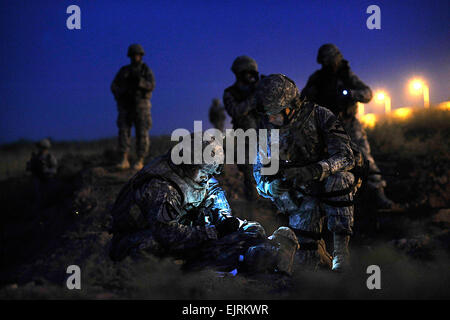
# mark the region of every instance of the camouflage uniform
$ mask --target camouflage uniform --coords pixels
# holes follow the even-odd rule
[[[223,132],[226,118],[224,107],[220,106],[220,100],[218,99],[213,99],[213,102],[209,110],[209,121],[213,124],[214,128],[215,128]]]
[[[252,129],[256,129],[258,125],[258,114],[255,108],[255,90],[259,77],[257,64],[255,60],[246,56],[240,56],[235,59],[231,68],[236,77],[236,82],[231,86],[224,90],[223,99],[224,105],[226,110],[232,119],[233,129],[235,130],[240,129],[244,130]],[[245,150],[246,150],[245,159],[245,164],[239,164],[238,169],[244,174],[244,181],[247,198],[252,201],[255,197],[254,186],[252,175],[252,165],[250,165],[248,154],[249,148],[248,141],[246,141]],[[242,78],[245,73],[254,75],[255,82],[249,83]]]
[[[33,152],[30,160],[27,164],[27,171],[31,172],[33,179],[33,183],[35,194],[35,206],[37,210],[44,205],[49,195],[53,190],[55,182],[54,180],[57,173],[58,163],[56,158],[50,153],[48,151],[51,147],[51,142],[47,139],[42,139],[36,146],[40,149],[38,153]]]
[[[219,186],[217,181],[211,175],[205,183],[199,183],[193,180],[188,166],[172,164],[169,153],[154,160],[135,175],[119,194],[112,212],[114,220],[113,225],[114,236],[112,241],[111,256],[112,260],[120,260],[128,255],[135,256],[142,250],[161,255],[169,255],[183,259],[190,268],[210,266],[232,269],[238,265],[239,256],[244,256],[247,248],[266,244],[264,228],[258,222],[249,222],[233,217],[224,192]],[[271,252],[273,257],[278,255],[280,245],[273,245],[264,252]]]
[[[268,116],[282,112],[288,107],[290,111],[288,114],[282,113],[284,120],[282,125],[276,126],[266,118],[262,126],[268,129],[279,129],[279,155],[281,163],[287,161],[294,163],[294,167],[288,169],[281,167],[281,175],[277,176],[261,175],[262,162],[261,157],[264,153],[258,153],[257,161],[254,167],[254,175],[257,185],[258,192],[264,197],[271,199],[282,213],[289,217],[289,225],[297,234],[301,249],[311,250],[321,249],[323,242],[318,243],[321,237],[323,219],[326,215],[328,222],[328,229],[338,237],[346,237],[352,234],[353,218],[353,197],[355,190],[355,177],[349,172],[354,166],[355,161],[349,138],[336,116],[327,109],[312,103],[301,100],[297,88],[292,80],[282,75],[271,75],[261,80],[257,90],[258,108]],[[274,184],[284,183],[285,189],[278,192],[272,192]],[[335,257],[339,254],[338,249],[340,238],[335,243]],[[312,254],[300,251],[302,259]],[[271,156],[270,144],[268,144],[267,157]]]
[[[342,56],[337,47],[330,44],[326,44],[321,47],[317,58],[318,62],[325,65],[323,68],[317,71],[310,76],[306,85],[302,91],[301,96],[330,110],[339,117],[345,129],[354,143],[356,144],[366,160],[369,161],[370,171],[375,172],[380,172],[372,156],[369,143],[367,139],[367,135],[360,122],[356,117],[357,109],[357,102],[368,103],[372,98],[372,90],[358,78],[350,69],[348,61],[342,59]],[[380,175],[370,175],[368,179],[368,186],[377,193],[379,204],[383,207],[389,207],[393,204],[384,195],[383,189],[386,185],[386,181],[382,180]],[[334,71],[325,64],[330,60],[337,62],[337,69]]]
[[[150,142],[148,131],[152,128],[151,107],[150,99],[155,86],[155,80],[151,69],[141,61],[137,63],[132,63],[121,68],[115,77],[111,85],[111,90],[117,102],[118,112],[117,125],[119,129],[119,151],[126,157],[130,150],[131,130],[132,126],[135,125],[136,133],[137,155],[139,160],[143,159],[148,151]],[[144,55],[142,47],[138,45],[131,45],[128,52],[128,57],[136,53]]]

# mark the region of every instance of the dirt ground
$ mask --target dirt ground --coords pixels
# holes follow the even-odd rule
[[[368,131],[375,157],[382,171],[396,173],[386,177],[388,184],[386,192],[394,201],[412,204],[405,212],[379,212],[374,209],[369,195],[365,194],[359,200],[355,215],[355,233],[351,241],[352,271],[345,274],[336,274],[326,270],[308,270],[298,267],[291,278],[267,274],[254,277],[225,275],[221,276],[211,270],[189,273],[182,271],[177,261],[149,256],[137,263],[129,258],[120,263],[112,263],[107,254],[110,235],[108,231],[111,221],[109,210],[122,185],[131,177],[133,171],[117,171],[114,167],[116,157],[114,140],[73,143],[55,143],[54,149],[58,156],[60,165],[57,183],[45,208],[35,208],[33,201],[33,190],[30,176],[24,173],[24,160],[31,152],[32,144],[24,142],[0,147],[2,179],[0,183],[0,200],[2,204],[1,242],[0,296],[4,299],[57,299],[61,298],[106,299],[254,299],[353,298],[360,299],[383,298],[450,298],[449,264],[450,259],[450,187],[449,116],[447,111],[443,120],[436,121],[432,130],[422,124],[443,115],[418,115],[407,124],[381,124]],[[260,198],[252,203],[244,199],[242,175],[234,165],[227,165],[224,174],[219,177],[236,216],[261,222],[269,234],[279,225],[275,208],[270,201]],[[82,290],[70,290],[66,289],[67,267],[74,264],[80,266],[82,273]],[[382,273],[382,290],[368,290],[366,285],[368,265],[379,265]],[[149,160],[165,152],[172,143],[167,136],[153,138]]]

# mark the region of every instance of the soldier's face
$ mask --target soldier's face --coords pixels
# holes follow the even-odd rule
[[[338,69],[340,65],[342,59],[338,56],[330,56],[325,59],[323,63],[324,68],[326,68],[333,72],[336,72]]]
[[[200,168],[194,173],[193,178],[193,180],[198,183],[201,184],[206,184],[209,179],[210,178],[208,173],[204,170]]]
[[[134,54],[136,55],[132,55],[131,58],[130,57],[132,63],[138,63],[142,61],[142,55],[138,54]]]
[[[251,85],[256,83],[258,79],[256,74],[252,72],[244,71],[246,72],[242,72],[240,76],[242,81],[247,84]]]

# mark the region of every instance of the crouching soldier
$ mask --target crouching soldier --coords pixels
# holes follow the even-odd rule
[[[253,169],[258,191],[261,195],[274,201],[279,210],[289,218],[289,227],[293,229],[300,244],[300,250],[296,253],[300,263],[312,264],[315,268],[319,263],[331,265],[331,258],[326,251],[324,242],[321,238],[322,226],[325,216],[328,222],[328,228],[334,235],[334,249],[332,263],[332,270],[341,271],[348,262],[348,246],[353,224],[353,196],[356,186],[354,175],[348,171],[354,167],[355,160],[349,138],[335,115],[326,108],[301,100],[298,89],[294,82],[284,75],[274,74],[261,80],[256,91],[257,107],[264,116],[262,127],[269,129],[279,129],[279,153],[280,169],[276,175],[261,175],[263,157],[271,158],[271,149],[267,148],[267,155],[260,151]]]
[[[57,159],[50,153],[51,143],[49,139],[43,139],[36,144],[39,152],[33,152],[31,158],[27,163],[26,169],[31,172],[33,182],[35,197],[34,209],[39,209],[48,204],[50,194],[55,191],[55,178],[57,173],[58,165]]]
[[[123,188],[119,194],[112,210],[113,222],[112,230],[113,234],[110,255],[113,260],[118,261],[128,256],[139,256],[139,252],[146,251],[159,256],[170,256],[184,260],[186,265],[193,269],[200,267],[215,267],[229,270],[233,270],[240,265],[248,270],[261,269],[291,273],[293,258],[297,245],[296,241],[282,240],[294,234],[288,229],[270,239],[266,238],[264,229],[259,223],[244,221],[232,216],[230,207],[224,193],[213,176],[221,173],[223,165],[218,162],[212,161],[199,164],[174,164],[170,152],[154,160],[135,175]],[[222,145],[214,141],[203,142],[202,149],[208,148],[212,156],[223,154]],[[249,263],[253,262],[261,264],[265,262],[265,266],[252,267]],[[262,259],[267,255],[274,259]],[[250,253],[255,246],[259,248]]]

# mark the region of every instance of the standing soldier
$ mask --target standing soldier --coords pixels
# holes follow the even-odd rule
[[[49,139],[43,139],[36,144],[38,151],[37,153],[33,152],[30,160],[27,164],[27,171],[30,171],[32,175],[33,183],[35,194],[35,208],[40,210],[44,204],[45,206],[49,194],[53,191],[52,188],[57,171],[57,167],[58,165],[57,160],[49,151],[51,144]]]
[[[231,68],[236,77],[235,83],[224,91],[223,100],[225,108],[232,119],[233,129],[243,129],[244,131],[248,129],[256,129],[258,122],[258,115],[255,106],[255,88],[259,80],[258,66],[255,60],[247,56],[239,56],[234,61]],[[246,164],[238,164],[238,169],[244,174],[244,180],[246,196],[249,200],[254,200],[256,196],[252,176],[252,167],[248,158],[249,148],[248,143],[246,140],[245,151],[246,149],[245,160]]]
[[[121,169],[128,169],[130,165],[128,158],[130,149],[131,131],[132,126],[135,125],[137,154],[137,160],[132,169],[139,170],[143,167],[144,162],[144,158],[147,154],[150,142],[148,132],[152,125],[151,113],[150,112],[151,106],[150,99],[155,86],[155,82],[153,74],[151,70],[142,60],[144,53],[142,46],[138,44],[133,44],[129,46],[127,56],[132,60],[130,64],[122,67],[115,77],[111,85],[111,90],[117,102],[118,110],[118,116],[117,123],[119,130],[119,150],[121,154],[121,161],[117,167]]]
[[[216,98],[212,100],[212,104],[209,110],[209,119],[211,123],[214,127],[215,128],[223,132],[226,118],[224,107],[220,105],[220,100]]]
[[[272,200],[281,212],[289,218],[289,226],[297,235],[300,246],[298,257],[302,263],[315,265],[319,263],[327,265],[331,262],[321,237],[323,220],[324,215],[328,218],[328,229],[334,234],[334,249],[332,265],[333,270],[342,271],[348,263],[348,246],[353,224],[353,195],[356,188],[355,176],[348,171],[354,167],[355,159],[349,138],[336,116],[330,111],[313,103],[303,101],[294,82],[280,73],[264,77],[259,83],[256,94],[258,110],[264,115],[263,127],[269,129],[279,129],[279,159],[281,164],[288,162],[290,166],[281,166],[278,175],[261,175],[262,161],[260,152],[254,167],[254,173],[258,192],[263,196]],[[266,157],[270,158],[272,151],[268,148]],[[273,140],[269,145],[278,143]]]
[[[354,143],[358,146],[365,159],[369,162],[370,171],[376,172],[380,172],[371,154],[370,147],[365,131],[356,117],[357,109],[357,102],[368,103],[372,98],[372,93],[370,88],[365,84],[351,71],[348,61],[343,59],[342,55],[338,48],[333,44],[324,44],[319,49],[317,59],[317,63],[322,64],[322,68],[311,75],[305,87],[302,91],[302,97],[329,109],[341,120],[345,129]],[[394,203],[385,196],[384,189],[386,182],[382,179],[380,175],[370,175],[368,179],[368,186],[372,191],[376,198],[377,206],[383,209],[393,209]]]

